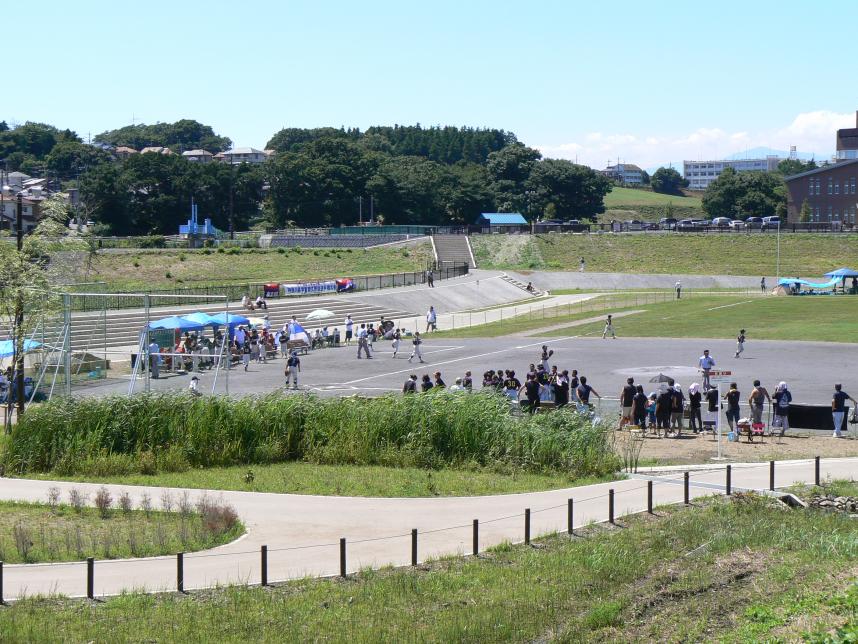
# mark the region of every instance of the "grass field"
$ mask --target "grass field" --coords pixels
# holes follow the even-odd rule
[[[519,269],[577,270],[579,257],[585,257],[587,271],[600,272],[748,275],[777,275],[777,236],[773,234],[697,234],[655,233],[649,234],[596,235],[552,235],[518,236],[511,235],[473,236],[471,240],[478,265],[482,268]],[[780,275],[818,278],[834,268],[855,264],[858,235],[784,234],[780,236]]]
[[[658,509],[659,518],[644,515],[621,519],[622,528],[593,527],[580,532],[580,538],[546,537],[534,546],[500,546],[475,558],[451,558],[413,568],[366,571],[347,580],[305,580],[268,588],[229,588],[184,595],[126,595],[95,603],[29,598],[0,611],[0,631],[8,642],[39,641],[323,641],[342,642],[395,641],[459,642],[608,641],[793,641],[807,638],[822,642],[827,633],[852,642],[858,630],[858,523],[844,515],[809,510],[786,511],[765,498],[737,495],[731,500],[712,500],[692,509]]]
[[[165,555],[181,551],[191,552],[210,548],[232,541],[245,531],[233,513],[226,517],[208,507],[197,509],[192,501],[178,498],[172,500],[181,511],[172,512],[138,508],[125,510],[115,507],[104,511],[91,507],[78,507],[65,503],[40,504],[0,502],[0,560],[9,563],[28,563],[82,560],[87,557],[106,559]],[[152,507],[162,507],[163,499],[152,499]],[[120,499],[113,499],[114,507]]]
[[[202,285],[209,283],[283,281],[306,278],[337,277],[424,270],[428,262],[432,259],[431,248],[427,242],[416,246],[385,248],[357,249],[279,249],[273,250],[251,249],[230,249],[223,253],[212,250],[143,250],[124,252],[102,252],[97,255],[89,273],[80,268],[78,281],[103,282],[113,290],[160,289]]]
[[[858,342],[855,323],[858,312],[858,297],[850,296],[759,297],[755,296],[700,296],[694,298],[636,307],[645,311],[617,319],[615,325],[616,333],[626,337],[685,337],[734,338],[740,328],[746,328],[749,343],[755,339],[845,342]],[[549,331],[542,335],[583,334],[594,334],[603,332],[603,322]]]
[[[90,482],[135,485],[322,495],[377,497],[408,497],[463,496],[518,493],[584,485],[607,479],[586,477],[575,479],[562,473],[539,474],[512,469],[460,468],[429,469],[350,465],[344,466],[303,463],[283,463],[283,464],[201,468],[150,475],[136,474],[93,477],[89,476],[71,477],[71,480],[85,480]],[[52,474],[32,477],[52,479],[60,478]]]
[[[632,209],[636,206],[663,206],[669,203],[675,206],[687,206],[697,208],[702,207],[702,199],[697,196],[681,196],[656,193],[650,190],[622,187],[616,186],[604,198],[605,209]]]

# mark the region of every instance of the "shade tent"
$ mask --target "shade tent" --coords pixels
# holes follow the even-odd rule
[[[213,325],[220,326],[227,324],[231,327],[242,325],[249,326],[250,322],[247,317],[239,315],[221,313],[214,316],[210,316]]]
[[[0,341],[0,358],[5,358],[15,356],[15,348],[12,340]],[[39,342],[32,340],[24,340],[24,352],[26,353],[34,351],[38,349],[42,346]]]
[[[840,268],[833,271],[829,272],[824,275],[827,277],[844,279],[845,278],[858,277],[858,271],[850,268]]]
[[[309,345],[310,343],[310,339],[309,335],[301,325],[295,321],[289,324],[289,342],[302,341]]]
[[[205,325],[187,318],[178,316],[171,316],[169,317],[150,322],[149,327],[151,329],[161,329],[185,331],[186,330],[194,330],[203,328]]]
[[[800,279],[795,279],[783,278],[777,283],[782,286],[789,287],[795,284],[798,284],[802,286],[806,286],[813,289],[822,289],[833,288],[841,281],[842,277],[837,277],[825,283],[815,283]]]
[[[216,326],[220,324],[215,317],[203,312],[197,312],[183,317],[188,320],[201,324],[203,326]]]

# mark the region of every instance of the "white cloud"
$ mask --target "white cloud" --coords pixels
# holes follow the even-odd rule
[[[790,124],[758,132],[741,131],[729,132],[717,127],[701,127],[689,133],[678,133],[655,136],[647,134],[589,132],[583,135],[579,141],[537,146],[544,156],[572,159],[595,168],[603,168],[609,159],[636,164],[645,168],[669,163],[681,170],[683,159],[716,159],[754,148],[761,147],[787,151],[794,144],[801,153],[814,153],[820,159],[834,152],[836,129],[855,126],[855,114],[821,110],[798,114]]]

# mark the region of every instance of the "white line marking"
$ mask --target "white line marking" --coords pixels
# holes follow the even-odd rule
[[[748,300],[746,301],[745,301],[714,307],[706,309],[707,311],[711,311],[719,309],[727,308],[747,303],[753,302],[753,300]]]
[[[499,354],[531,347],[537,347],[547,343],[547,339],[535,343],[502,349],[479,354],[461,357],[431,364],[432,367],[464,361]],[[400,370],[366,377],[346,382],[341,384],[349,385],[383,377],[399,374],[413,372],[413,367],[408,369]],[[575,335],[549,340],[553,343],[557,343],[575,339],[580,335]]]

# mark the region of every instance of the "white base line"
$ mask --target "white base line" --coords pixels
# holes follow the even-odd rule
[[[719,309],[727,308],[747,303],[751,303],[755,300],[748,300],[746,301],[745,301],[714,307],[706,309],[707,311],[711,311]]]
[[[480,354],[466,356],[430,364],[432,367],[475,359],[487,356],[495,355],[499,354],[531,347],[541,346],[547,342],[545,339],[531,344],[492,351]],[[402,370],[394,371],[383,374],[379,374],[350,381],[340,384],[349,385],[388,376],[413,372],[412,368]],[[576,339],[581,336],[575,335],[549,340],[554,344],[568,340]]]

